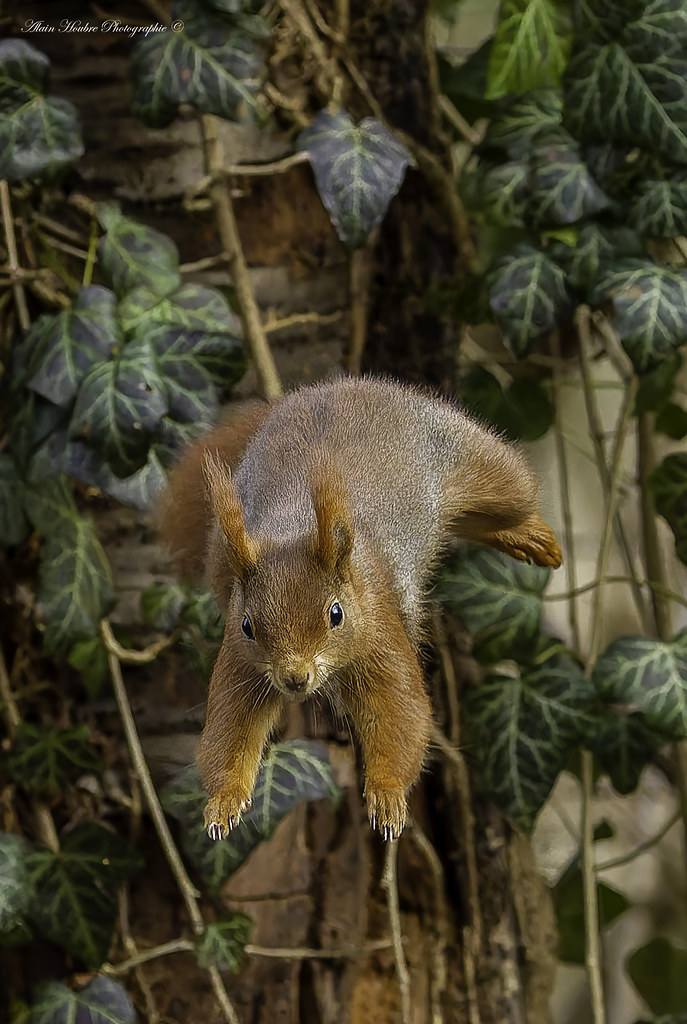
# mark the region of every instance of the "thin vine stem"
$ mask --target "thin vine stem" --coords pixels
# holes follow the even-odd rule
[[[382,882],[386,894],[387,908],[392,936],[394,959],[400,994],[401,1004],[401,1024],[411,1024],[410,976],[403,948],[403,944],[398,894],[397,864],[398,852],[398,841],[387,841],[386,846],[385,863]]]
[[[11,204],[10,192],[8,182],[2,178],[0,182],[0,205],[8,258],[8,263],[14,282],[12,286],[14,293],[19,323],[23,331],[27,331],[30,326],[30,320],[24,287],[21,282],[21,270],[18,255]]]

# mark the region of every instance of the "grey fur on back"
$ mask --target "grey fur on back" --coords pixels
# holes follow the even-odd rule
[[[331,472],[343,480],[357,540],[353,553],[369,548],[384,556],[403,612],[409,622],[418,622],[426,573],[440,546],[440,502],[442,486],[460,461],[461,449],[468,435],[488,435],[486,431],[451,404],[390,380],[345,378],[300,389],[287,396],[274,410],[252,440],[234,477],[249,534],[262,535],[284,542],[316,528],[311,493],[312,480]]]

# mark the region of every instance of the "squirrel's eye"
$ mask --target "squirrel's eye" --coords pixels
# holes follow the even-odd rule
[[[330,609],[330,627],[333,628],[338,626],[342,623],[344,616],[343,610],[338,602],[335,602]]]
[[[255,639],[251,623],[249,618],[246,614],[243,619],[242,624],[242,630],[244,634],[248,639],[253,640]]]

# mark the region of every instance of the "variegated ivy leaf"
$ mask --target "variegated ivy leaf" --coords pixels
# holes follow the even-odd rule
[[[196,950],[199,965],[206,968],[215,966],[222,970],[237,971],[241,965],[245,946],[249,940],[254,922],[246,915],[238,913],[226,919],[217,921],[207,925],[197,944]]]
[[[530,197],[528,208],[532,222],[536,227],[566,225],[598,213],[610,206],[610,201],[591,175],[576,146],[563,145],[547,145],[538,149],[532,156],[533,169],[529,183]]]
[[[647,62],[635,63],[627,50],[616,41],[603,46],[588,43],[571,59],[566,75],[564,121],[576,137],[582,140],[600,140],[636,146],[682,164],[687,163],[687,58],[684,53],[674,56],[650,58]]]
[[[301,133],[297,142],[297,149],[307,152],[313,168],[318,192],[342,241],[352,249],[363,246],[372,230],[384,217],[391,201],[399,190],[411,157],[405,146],[375,118],[366,118],[356,126],[346,112],[332,113],[321,111]]]
[[[7,768],[10,775],[25,790],[48,800],[54,800],[76,776],[88,772],[102,772],[103,766],[91,747],[88,727],[81,725],[63,729],[55,728],[42,723],[38,724],[23,722],[13,737],[11,748],[6,757]]]
[[[638,184],[627,213],[628,221],[642,235],[653,238],[674,238],[687,233],[687,180],[669,180],[667,181],[646,181]]]
[[[242,335],[242,327],[239,319],[232,311],[223,295],[215,289],[192,283],[185,283],[164,295],[146,286],[133,288],[118,305],[118,316],[124,332],[141,331],[162,324],[183,328],[187,331],[203,331],[211,333],[225,333],[238,340]]]
[[[687,271],[661,267],[647,259],[629,259],[620,262],[602,274],[591,294],[590,301],[596,305],[610,304],[612,312],[612,323],[637,372],[642,373],[663,361],[672,358],[675,352],[687,339],[684,311],[687,306]]]
[[[0,944],[4,945],[15,940],[28,939],[30,936],[25,922],[32,896],[26,864],[28,845],[21,836],[2,832],[0,836]]]
[[[667,737],[678,739],[687,738],[687,630],[670,642],[663,642],[644,637],[625,637],[614,642],[596,662],[593,671],[593,682],[606,702],[627,705],[642,712],[650,727]]]
[[[535,350],[541,338],[552,330],[569,313],[571,302],[564,271],[544,253],[526,244],[521,244],[497,262],[488,280],[489,304],[504,333],[504,339],[515,355],[521,359]]]
[[[627,795],[635,790],[644,769],[652,760],[662,742],[663,738],[650,728],[644,716],[638,712],[626,714],[615,713],[610,709],[605,709],[605,715],[596,719],[590,734],[586,737],[585,744],[592,751],[602,770],[607,773],[616,791],[622,795]]]
[[[525,163],[510,161],[491,166],[486,160],[479,160],[474,167],[462,174],[460,186],[466,205],[470,210],[482,212],[488,223],[505,227],[525,227],[525,213],[529,196],[529,168]]]
[[[539,662],[517,676],[490,672],[475,689],[469,690],[465,702],[465,716],[468,729],[467,752],[477,762],[484,788],[506,815],[525,831],[530,830],[573,746],[588,729],[595,696],[593,688],[572,658],[540,650]]]
[[[483,662],[495,662],[506,658],[528,660],[532,655],[539,632],[541,617],[541,597],[550,577],[550,570],[524,564],[487,547],[466,547],[444,567],[437,589],[437,596],[458,615],[473,638],[475,655]]]
[[[489,62],[487,98],[494,99],[509,94],[520,94],[545,86],[557,85],[565,68],[571,41],[570,29],[563,6],[552,0],[501,0],[497,25]]]
[[[656,468],[649,479],[649,485],[657,512],[667,520],[675,536],[676,553],[682,562],[687,564],[687,454],[677,453],[667,456]]]
[[[65,100],[45,96],[49,65],[49,59],[24,40],[18,39],[0,40],[0,179],[15,181],[55,176],[83,156],[84,149],[77,114],[73,105]]]
[[[103,975],[96,975],[82,989],[74,990],[59,982],[48,982],[41,985],[31,1006],[27,1024],[102,1024],[137,1024],[138,1016],[122,983]]]
[[[621,257],[643,255],[643,248],[639,236],[628,228],[608,227],[594,223],[587,223],[580,228],[574,246],[556,241],[549,247],[549,255],[566,271],[569,284],[586,294],[597,282],[602,273]]]
[[[637,0],[632,0],[631,5],[625,4],[625,21],[623,26],[622,41],[632,58],[640,64],[651,58],[659,59],[672,54],[684,54],[684,50],[687,45],[687,11],[682,0],[652,0],[648,3]]]
[[[485,139],[485,148],[493,148],[504,149],[513,160],[526,160],[535,148],[551,144],[573,144],[574,140],[562,125],[562,92],[557,89],[538,89],[512,101],[504,111],[496,116],[489,125]]]
[[[646,5],[646,0],[585,0],[573,5],[574,25],[579,38],[593,40],[597,42],[608,42],[618,38],[630,21],[638,16]]]
[[[120,340],[119,330],[115,318],[115,295],[103,286],[94,285],[80,290],[71,307],[57,314],[44,314],[33,325],[25,338],[25,350],[28,354],[28,386],[34,391],[62,408],[68,407],[94,364],[107,359]]]
[[[269,837],[283,817],[295,806],[305,800],[338,799],[339,791],[333,778],[326,746],[320,741],[293,740],[274,745],[264,763],[257,781],[251,810],[225,840],[213,843],[208,839],[203,822],[203,809],[207,799],[196,768],[185,769],[161,790],[161,797],[165,811],[180,821],[182,845],[188,857],[212,889],[218,889],[226,879],[246,858],[255,846]]]
[[[72,437],[84,439],[102,452],[115,475],[122,477],[129,476],[145,465],[152,436],[168,408],[167,390],[148,340],[136,340],[128,343],[117,360],[96,364],[88,375],[79,392],[71,420],[70,433]]]
[[[145,288],[152,294],[153,300],[172,291],[180,283],[179,260],[178,251],[173,241],[164,234],[124,216],[115,203],[101,203],[98,207],[98,217],[105,233],[98,243],[99,265],[117,295],[125,296],[134,289]],[[118,313],[124,330],[128,329],[119,309]]]
[[[264,59],[255,42],[255,36],[262,33],[263,21],[254,19],[226,20],[189,3],[177,3],[172,10],[172,26],[179,26],[137,41],[131,51],[131,68],[134,80],[133,113],[145,123],[155,127],[164,127],[172,122],[181,103],[193,105],[199,112],[213,114],[234,121],[260,114],[259,93],[264,75]]]
[[[30,909],[31,921],[44,937],[70,953],[87,966],[98,967],[106,958],[111,941],[116,912],[116,892],[119,885],[130,878],[142,865],[141,855],[126,840],[94,821],[77,826],[63,837],[59,851],[36,849],[28,855],[26,861],[31,884],[36,895]]]

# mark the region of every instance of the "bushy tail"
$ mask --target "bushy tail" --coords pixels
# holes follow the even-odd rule
[[[249,443],[275,406],[266,402],[255,400],[232,405],[218,425],[191,445],[171,471],[167,487],[161,499],[157,517],[158,531],[171,554],[174,567],[179,574],[190,580],[200,581],[204,575],[209,532],[212,522],[212,514],[203,474],[204,455],[207,451],[216,452],[231,470],[238,466]]]

